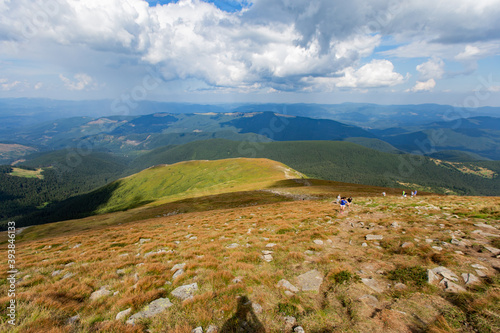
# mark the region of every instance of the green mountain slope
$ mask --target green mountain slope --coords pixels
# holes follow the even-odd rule
[[[239,158],[210,161],[192,161],[182,162],[171,165],[159,165],[113,182],[92,192],[49,206],[35,214],[19,220],[19,225],[27,225],[78,218],[98,214],[125,210],[145,205],[154,202],[160,204],[171,201],[239,191],[251,191],[265,188],[287,179],[305,177],[300,173],[291,169],[284,164],[266,159],[255,159]]]
[[[139,169],[161,163],[174,163],[185,160],[206,159],[210,160],[234,157],[252,157],[267,158],[281,162],[313,178],[379,186],[400,187],[411,187],[416,189],[447,193],[479,195],[500,195],[500,161],[470,162],[446,162],[416,155],[384,153],[347,142],[325,141],[306,141],[261,143],[249,142],[237,142],[225,140],[207,140],[179,146],[156,149],[142,156],[132,163],[133,168]]]

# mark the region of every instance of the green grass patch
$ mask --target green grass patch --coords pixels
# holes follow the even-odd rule
[[[419,287],[423,287],[427,282],[428,277],[426,269],[420,266],[411,266],[409,267],[405,267],[397,268],[394,270],[388,272],[387,275],[388,279],[406,284],[412,284]]]

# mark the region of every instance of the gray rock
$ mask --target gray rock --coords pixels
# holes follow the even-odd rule
[[[311,271],[305,273],[301,275],[300,275],[296,278],[299,288],[304,291],[319,291],[321,285],[323,281],[323,276],[319,271],[315,270],[311,270]]]
[[[51,275],[54,276],[60,275],[62,272],[61,270],[56,270],[54,271],[53,271]]]
[[[151,238],[140,238],[139,240],[139,244],[145,244],[143,243],[147,242],[151,241]]]
[[[405,284],[401,283],[397,283],[394,285],[394,289],[398,290],[402,290],[407,289],[407,286]]]
[[[69,318],[68,317],[67,324],[71,325],[76,323],[80,320],[80,316],[78,315],[74,315],[76,316],[73,316]]]
[[[368,244],[364,242],[360,245],[363,247],[367,247],[368,245]]]
[[[262,256],[262,259],[267,262],[271,262],[273,259],[272,255],[270,254],[266,254]]]
[[[401,248],[407,248],[414,247],[414,244],[411,242],[404,242],[401,246]]]
[[[125,273],[125,269],[118,269],[116,272],[117,275],[124,275]]]
[[[367,294],[358,298],[358,300],[371,307],[375,307],[377,306],[379,302],[377,298],[376,297],[372,295]]]
[[[74,276],[76,274],[72,273],[66,273],[62,278],[62,280],[70,278]]]
[[[116,315],[115,319],[120,321],[123,320],[131,313],[132,309],[133,308],[129,308],[120,312]]]
[[[373,290],[378,293],[381,293],[385,291],[386,287],[387,286],[383,283],[375,279],[371,278],[363,278],[362,281],[364,284]]]
[[[112,292],[107,289],[107,286],[103,286],[98,290],[93,292],[90,296],[90,300],[93,301],[94,301],[102,297],[104,297],[110,295],[111,293]]]
[[[153,316],[162,312],[173,305],[168,298],[159,298],[148,305],[141,311],[133,315],[127,320],[126,324],[135,324],[136,321],[140,319],[153,317]]]
[[[438,284],[446,289],[443,289],[447,292],[457,293],[462,292],[466,292],[465,288],[462,287],[456,284],[445,278]]]
[[[500,254],[500,249],[493,247],[484,245],[486,246],[483,247],[487,249],[487,250],[495,255],[496,255]]]
[[[173,274],[172,279],[174,280],[185,272],[184,269],[180,269],[178,270]]]
[[[285,325],[285,329],[286,331],[290,331],[293,327],[294,326],[295,326],[297,322],[295,317],[291,316],[286,316],[284,319]]]
[[[458,281],[458,276],[452,271],[445,267],[441,266],[440,266],[433,269],[431,270],[436,274],[438,274],[449,280]]]
[[[198,286],[196,282],[195,283],[181,286],[172,291],[171,294],[176,297],[182,300],[185,300],[191,298],[198,289]]]
[[[300,326],[298,326],[294,328],[294,332],[297,333],[305,333],[304,329]]]
[[[270,243],[265,246],[267,248],[271,248],[276,246],[278,244],[272,243]]]
[[[471,264],[472,267],[480,270],[487,270],[487,268],[479,264]]]
[[[400,227],[399,226],[399,223],[397,222],[393,222],[391,225],[391,227],[396,228]]]
[[[383,238],[383,236],[381,235],[375,235],[369,234],[365,236],[365,239],[369,241],[370,240],[382,240]]]
[[[481,280],[474,275],[475,274],[469,273],[464,273],[463,272],[462,277],[466,285],[470,285],[479,284],[481,283]]]
[[[252,303],[252,308],[255,314],[261,314],[263,311],[263,309],[261,305],[257,303],[253,302]]]
[[[435,285],[439,283],[440,279],[437,275],[437,274],[432,271],[433,270],[428,269],[427,271],[428,275],[428,284]]]
[[[284,293],[287,297],[292,297],[296,295],[292,292],[288,290],[285,290]]]
[[[237,243],[233,243],[227,246],[226,247],[226,248],[231,249],[236,248],[240,245]]]
[[[194,333],[203,333],[203,329],[200,325],[200,327],[197,327],[190,332]]]
[[[186,263],[179,263],[181,264],[177,264],[172,267],[171,270],[172,271],[174,272],[180,269],[184,269],[186,265]]]
[[[483,223],[476,223],[473,225],[479,227],[493,230],[497,230],[498,229],[493,226]]]
[[[209,326],[206,331],[206,333],[216,333],[218,331],[218,327],[214,325],[209,325]]]
[[[324,244],[322,240],[318,239],[316,239],[312,241],[317,245],[323,245]]]
[[[295,293],[299,292],[299,289],[289,282],[288,280],[283,279],[279,281],[276,286],[279,288],[282,288]]]

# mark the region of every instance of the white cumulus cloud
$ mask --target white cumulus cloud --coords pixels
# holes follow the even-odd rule
[[[433,58],[428,61],[417,66],[416,69],[420,74],[422,80],[428,80],[432,78],[437,79],[438,79],[442,78],[445,72],[444,68],[445,64],[443,60],[438,58]]]
[[[60,73],[59,77],[63,82],[65,86],[68,90],[85,90],[83,89],[94,87],[93,79],[88,75],[84,73],[78,73],[73,76],[73,80],[70,79],[61,74]]]
[[[409,91],[413,92],[417,92],[430,91],[436,86],[436,83],[434,79],[430,79],[426,81],[417,81],[414,87],[409,90]]]

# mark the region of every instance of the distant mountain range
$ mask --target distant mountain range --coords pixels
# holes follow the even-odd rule
[[[463,112],[450,106],[433,105],[385,106],[369,104],[318,105],[312,104],[270,104],[226,106],[144,102],[135,111],[155,110],[172,111],[141,115],[118,115],[94,118],[89,116],[61,118],[21,127],[13,121],[9,121],[9,114],[16,113],[15,117],[39,119],[39,109],[47,108],[47,117],[61,114],[60,108],[69,107],[66,117],[81,111],[82,105],[77,106],[72,102],[61,102],[46,100],[36,107],[24,100],[13,100],[24,107],[1,100],[3,122],[0,127],[9,127],[0,133],[0,141],[3,145],[0,154],[0,163],[10,163],[35,150],[48,151],[86,144],[94,149],[122,153],[149,150],[166,145],[175,145],[216,138],[253,142],[311,140],[345,140],[385,152],[422,154],[431,156],[442,151],[459,151],[467,154],[452,154],[451,159],[482,160],[500,160],[500,119],[490,115],[500,115],[500,108],[480,108],[473,111],[476,116],[468,118],[456,118],[457,115],[472,115],[472,111]],[[108,101],[81,102],[96,112],[101,112]]]

